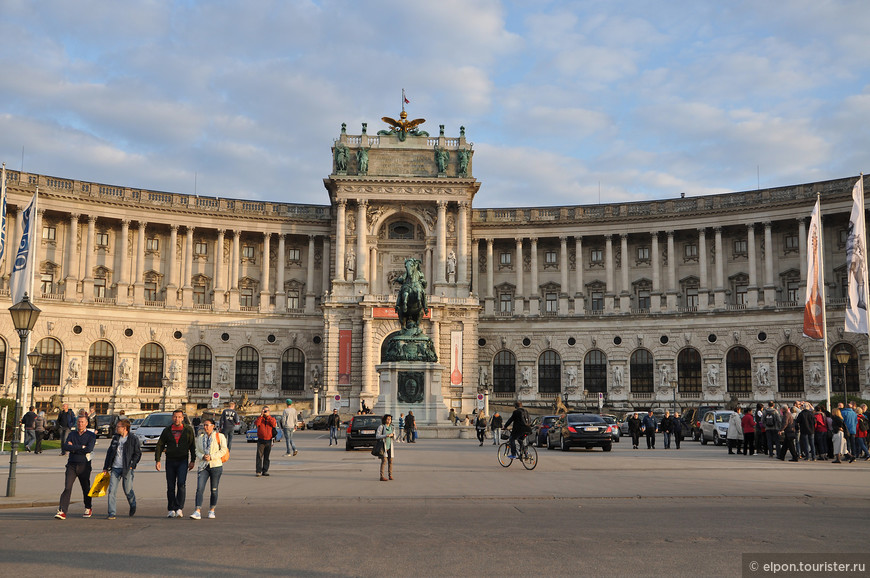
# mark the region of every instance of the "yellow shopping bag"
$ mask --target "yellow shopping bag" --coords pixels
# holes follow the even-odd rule
[[[110,474],[101,472],[96,476],[88,495],[91,497],[102,497],[106,495],[110,480]]]

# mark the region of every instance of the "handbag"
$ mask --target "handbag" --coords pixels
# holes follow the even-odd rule
[[[96,476],[88,494],[89,497],[102,497],[106,495],[110,480],[110,473],[101,472]]]
[[[376,440],[375,444],[371,452],[373,456],[383,458],[385,455],[385,444],[383,440],[379,439],[380,440]]]

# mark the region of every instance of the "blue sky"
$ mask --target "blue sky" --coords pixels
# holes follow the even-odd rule
[[[344,121],[355,135],[363,122],[380,129],[380,116],[398,116],[402,88],[407,89],[411,117],[424,117],[430,133],[445,123],[447,135],[456,135],[463,124],[476,150],[472,172],[483,183],[475,202],[476,207],[598,203],[611,202],[737,191],[844,177],[870,169],[870,142],[864,125],[870,116],[870,5],[864,1],[650,1],[442,0],[435,2],[384,0],[141,2],[0,0],[0,159],[13,169],[28,171],[118,185],[185,193],[206,195],[326,204],[322,180],[331,170],[330,147]]]

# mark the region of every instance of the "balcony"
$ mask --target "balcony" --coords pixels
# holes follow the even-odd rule
[[[111,386],[91,386],[87,386],[87,391],[90,393],[111,393],[112,389]]]
[[[163,387],[138,387],[138,393],[143,394],[163,394]]]

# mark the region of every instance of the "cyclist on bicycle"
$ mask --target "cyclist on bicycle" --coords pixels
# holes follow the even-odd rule
[[[506,423],[504,427],[508,428],[512,426],[509,443],[511,453],[508,457],[515,460],[519,454],[518,447],[516,441],[522,439],[531,433],[529,414],[526,409],[522,407],[522,402],[518,401],[514,404],[515,409]]]

